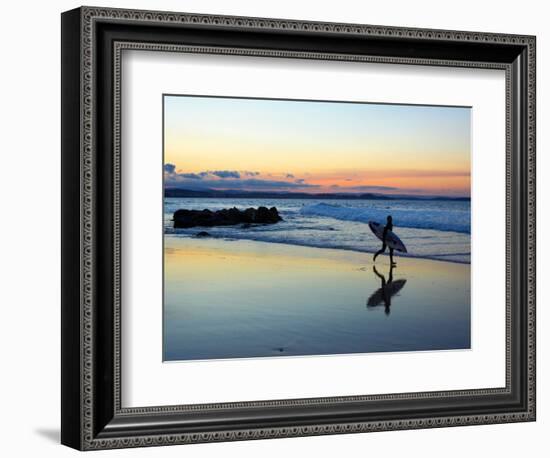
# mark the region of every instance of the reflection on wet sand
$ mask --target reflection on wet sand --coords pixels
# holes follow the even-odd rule
[[[368,264],[367,271],[362,270],[370,256],[350,251],[314,248],[262,242],[167,236],[165,240],[164,275],[164,319],[163,360],[170,361],[341,354],[470,348],[470,265],[413,258],[401,258],[398,267],[388,276],[389,266],[381,262],[377,267],[384,277],[371,272],[372,264]],[[386,302],[388,306],[393,305],[390,316],[383,313]],[[406,291],[402,285],[406,281],[397,279],[407,278]],[[405,293],[396,297],[397,288]],[[374,297],[365,304],[372,292]]]
[[[404,286],[407,280],[403,279],[393,280],[393,275],[394,265],[391,263],[387,282],[384,275],[379,273],[375,266],[373,266],[373,271],[380,280],[381,282],[381,287],[374,292],[368,299],[366,305],[368,309],[372,309],[381,305],[384,305],[384,310],[386,315],[390,315],[391,300]]]

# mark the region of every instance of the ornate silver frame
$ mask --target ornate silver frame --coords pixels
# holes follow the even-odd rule
[[[63,228],[68,238],[64,245],[63,358],[62,443],[83,450],[343,433],[524,421],[535,420],[535,37],[526,36],[281,20],[81,7],[63,15],[64,77],[64,101],[63,174],[65,182]],[[507,137],[506,142],[507,171],[506,264],[507,285],[506,298],[506,387],[491,389],[266,401],[257,402],[126,408],[121,407],[120,330],[120,127],[121,53],[125,50],[141,50],[334,60],[501,69],[506,72]],[[288,33],[292,36],[358,37],[362,39],[412,40],[416,43],[448,43],[450,49],[461,44],[483,44],[489,49],[518,49],[518,57],[510,61],[470,60],[464,57],[456,58],[412,57],[349,53],[285,50],[213,45],[178,44],[116,37],[118,27],[168,27],[174,30],[216,30],[246,32]],[[360,403],[412,401],[463,398],[465,405],[475,397],[517,396],[523,397],[517,408],[496,412],[421,415],[409,418],[405,415],[380,420],[377,416],[357,421],[340,421],[336,415],[323,422],[273,424],[245,427],[235,420],[225,419],[227,426],[201,429],[189,427],[184,416],[224,418],[233,410],[311,409],[322,406],[352,409]],[[112,85],[102,89],[112,97],[112,124],[99,126],[98,111],[102,100],[98,88],[106,77],[97,57],[106,43],[111,47]],[[98,275],[97,252],[110,249],[112,283],[106,289]],[[111,144],[111,163],[105,166],[112,177],[112,190],[102,195],[103,178],[97,172],[103,166],[98,151]],[[114,216],[105,229],[98,227],[100,216],[98,210],[108,199]],[[511,368],[518,363],[512,342],[519,334],[524,340],[521,372]],[[513,272],[518,262],[522,262],[521,296],[512,284]],[[98,313],[113,317],[105,329],[98,329]],[[103,351],[102,337],[111,329],[112,340]],[[113,306],[105,311],[100,298],[111,296]],[[518,323],[518,300],[523,304],[521,314],[526,323]],[[98,135],[106,135],[110,140],[103,144],[97,143]],[[512,258],[518,249],[525,261]],[[521,155],[522,168],[518,170],[516,155]],[[518,219],[520,211],[527,216],[523,224]],[[108,367],[105,354],[112,361],[112,373]],[[106,387],[97,378],[108,378]],[[520,378],[523,385],[518,392],[516,385]],[[518,132],[513,128],[519,121],[522,125]],[[523,233],[520,243],[513,235]]]

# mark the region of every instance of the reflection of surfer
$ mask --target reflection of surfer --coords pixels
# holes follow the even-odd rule
[[[392,286],[391,285],[393,281],[393,264],[391,264],[389,272],[389,277],[387,283],[384,276],[378,272],[375,266],[373,264],[373,270],[376,275],[380,278],[381,282],[381,287],[382,297],[385,307],[385,313],[390,314],[391,298],[392,293],[388,287],[388,285]]]
[[[367,301],[367,308],[374,308],[383,303],[384,305],[386,315],[390,314],[391,301],[392,297],[398,293],[402,289],[406,282],[406,279],[393,280],[393,270],[394,266],[392,264],[389,271],[389,277],[387,281],[384,276],[378,272],[375,266],[373,266],[373,271],[377,277],[381,280],[381,287],[371,295]]]
[[[392,231],[393,227],[392,216],[388,214],[387,219],[387,223],[383,230],[382,239],[382,243],[383,243],[382,247],[379,251],[375,253],[373,258],[373,262],[376,261],[377,256],[385,252],[387,245],[387,239],[388,231]],[[389,250],[391,265],[392,267],[396,265],[393,260],[393,254],[394,248],[390,246]]]

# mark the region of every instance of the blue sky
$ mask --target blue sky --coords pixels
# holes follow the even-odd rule
[[[299,190],[309,192],[324,192],[337,189],[344,192],[357,192],[371,188],[386,192],[405,192],[429,194],[469,195],[470,181],[470,108],[331,102],[296,101],[189,96],[164,96],[165,142],[165,164],[169,164],[165,178],[168,186],[225,189],[262,189]],[[227,175],[210,172],[234,172]]]

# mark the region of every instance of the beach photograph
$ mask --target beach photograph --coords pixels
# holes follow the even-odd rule
[[[163,231],[164,253],[163,362],[244,358],[287,357],[367,353],[466,350],[471,349],[471,107],[167,94],[163,96]]]

